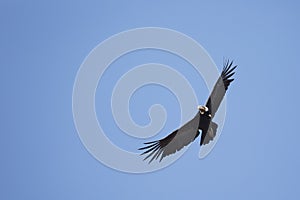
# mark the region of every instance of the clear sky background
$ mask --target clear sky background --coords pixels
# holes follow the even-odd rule
[[[296,1],[127,1],[37,1],[0,1],[0,56],[1,75],[0,84],[1,97],[0,184],[0,199],[178,199],[300,199],[299,180],[300,159],[299,130],[299,64],[300,4]],[[172,165],[158,172],[137,175],[118,172],[103,165],[90,155],[80,141],[73,122],[72,109],[72,91],[76,73],[84,59],[95,46],[113,34],[130,29],[144,26],[154,26],[168,28],[182,32],[198,41],[208,52],[221,71],[223,57],[233,58],[239,66],[234,81],[227,94],[227,115],[223,132],[217,144],[209,156],[202,160],[198,160],[199,141],[197,140],[184,155]],[[147,106],[157,102],[165,105],[169,115],[166,126],[157,138],[161,137],[178,125],[179,120],[179,110],[175,97],[168,91],[158,87],[150,86],[136,93],[132,101],[133,118],[140,124],[147,124]],[[208,92],[201,77],[197,79],[188,71],[190,66],[175,56],[163,55],[156,51],[134,53],[116,63],[111,70],[118,71],[118,65],[130,67],[147,61],[169,64],[186,73],[196,89],[200,104],[206,100]],[[133,151],[141,145],[142,140],[135,140],[121,133],[110,120],[108,113],[106,128],[113,130],[109,137],[121,147]],[[113,79],[113,71],[106,73],[107,80]],[[96,100],[101,102],[101,91],[96,94]],[[97,105],[97,113],[101,112],[101,105]]]

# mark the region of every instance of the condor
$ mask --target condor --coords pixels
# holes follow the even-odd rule
[[[207,144],[215,138],[217,131],[218,126],[213,120],[214,117],[231,82],[235,79],[232,78],[235,72],[234,71],[237,66],[233,66],[233,61],[229,62],[227,59],[224,63],[222,72],[215,85],[214,86],[213,90],[208,99],[205,106],[198,106],[198,111],[194,118],[185,124],[180,128],[174,131],[170,134],[164,138],[160,140],[149,142],[144,143],[146,146],[138,149],[145,151],[140,155],[146,155],[145,160],[150,159],[149,162],[150,163],[157,158],[160,162],[164,157],[175,153],[195,140],[200,134],[201,129],[201,135],[200,146]]]

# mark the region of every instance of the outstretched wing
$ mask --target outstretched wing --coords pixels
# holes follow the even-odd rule
[[[235,73],[234,70],[237,66],[237,65],[233,67],[232,68],[233,62],[232,60],[230,63],[229,60],[225,61],[223,69],[221,74],[217,81],[209,98],[206,104],[206,107],[208,107],[210,113],[212,118],[213,118],[219,107],[227,89],[230,84],[234,79],[230,79],[234,74]]]
[[[150,158],[149,164],[150,163],[155,159],[157,159],[160,157],[160,161],[165,157],[178,151],[189,144],[193,141],[199,136],[199,132],[198,128],[200,119],[200,112],[198,112],[195,117],[180,128],[176,130],[164,138],[160,140],[145,143],[147,146],[138,149],[141,150],[145,150],[141,155],[149,154],[143,159],[145,160],[149,158]]]

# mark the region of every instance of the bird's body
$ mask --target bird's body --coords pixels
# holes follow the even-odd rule
[[[201,131],[201,135],[200,146],[207,144],[214,139],[216,135],[218,126],[215,122],[212,121],[215,115],[230,84],[234,79],[229,79],[235,73],[234,70],[237,66],[232,67],[233,62],[229,63],[228,60],[224,65],[223,71],[217,81],[212,92],[209,97],[205,106],[198,106],[198,111],[194,118],[185,124],[180,128],[174,131],[163,139],[151,142],[147,142],[145,147],[138,149],[141,150],[146,150],[140,155],[149,154],[143,159],[145,160],[151,157],[149,163],[156,159],[160,158],[159,161],[160,161],[165,157],[178,151],[192,142],[200,135],[200,129]]]
[[[200,145],[202,145],[204,143],[206,134],[208,132],[210,124],[213,123],[212,120],[211,116],[208,115],[210,114],[202,114],[199,122],[199,127],[198,125],[199,132],[201,129],[202,134],[201,135]]]

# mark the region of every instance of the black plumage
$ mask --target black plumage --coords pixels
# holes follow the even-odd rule
[[[164,138],[160,140],[149,142],[144,143],[146,146],[138,149],[144,151],[141,155],[147,155],[143,160],[150,159],[149,163],[156,159],[160,161],[165,157],[178,151],[192,142],[200,135],[200,129],[201,131],[201,135],[200,146],[207,144],[214,139],[215,135],[216,136],[218,125],[214,122],[212,120],[215,115],[230,84],[234,79],[230,77],[234,76],[234,71],[237,66],[233,66],[233,61],[229,62],[229,60],[224,62],[224,66],[222,72],[215,85],[207,101],[205,106],[198,106],[198,111],[194,118],[185,124],[180,128],[174,131],[170,134]]]

